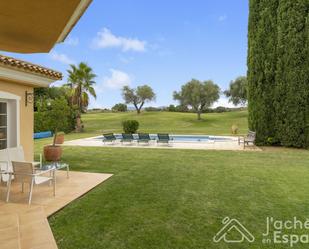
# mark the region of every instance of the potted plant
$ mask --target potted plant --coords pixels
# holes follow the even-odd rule
[[[57,135],[56,139],[56,143],[57,145],[65,143],[64,142],[64,136],[65,136],[64,132],[58,132]]]
[[[60,161],[62,154],[62,150],[61,146],[57,144],[58,131],[61,129],[61,130],[65,130],[69,123],[68,117],[70,113],[70,108],[65,98],[57,98],[57,99],[50,101],[45,108],[44,113],[44,115],[45,119],[53,133],[54,137],[53,139],[53,143],[44,147],[44,156],[46,161]]]

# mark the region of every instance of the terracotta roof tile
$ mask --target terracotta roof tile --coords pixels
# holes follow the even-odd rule
[[[55,71],[45,67],[28,62],[10,57],[2,55],[0,55],[0,65],[2,65],[19,69],[25,71],[34,73],[56,80],[61,80],[62,78],[62,73]]]

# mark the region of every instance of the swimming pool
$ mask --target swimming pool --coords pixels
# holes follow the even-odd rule
[[[172,141],[177,142],[223,142],[232,141],[236,138],[230,137],[219,136],[199,135],[176,135],[170,134],[170,137]],[[150,138],[153,140],[157,140],[157,138],[158,138],[156,134],[150,134]],[[123,135],[119,134],[115,134],[115,136],[117,139],[121,139]],[[133,134],[133,136],[136,140],[138,137],[138,135],[137,134]],[[98,139],[103,140],[103,136],[100,136],[95,138]]]

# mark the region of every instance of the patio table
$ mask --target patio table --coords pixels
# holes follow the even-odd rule
[[[63,169],[65,168],[67,172],[67,178],[69,178],[69,164],[65,163],[55,162],[51,162],[53,163],[48,163],[44,164],[39,168],[36,170],[41,170],[45,171],[46,170],[53,169],[57,171],[58,170]]]

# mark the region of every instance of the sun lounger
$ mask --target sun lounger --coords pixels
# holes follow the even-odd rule
[[[109,142],[114,143],[117,139],[113,133],[106,133],[108,134],[103,134],[103,143]]]
[[[166,144],[168,145],[171,139],[170,140],[169,134],[164,134],[160,133],[162,134],[157,134],[158,137],[157,142],[159,144]]]
[[[138,143],[145,143],[150,144],[148,143],[152,140],[151,139],[148,133],[138,133]]]
[[[132,134],[122,133],[122,136],[121,143],[132,143],[134,140],[134,138]]]

